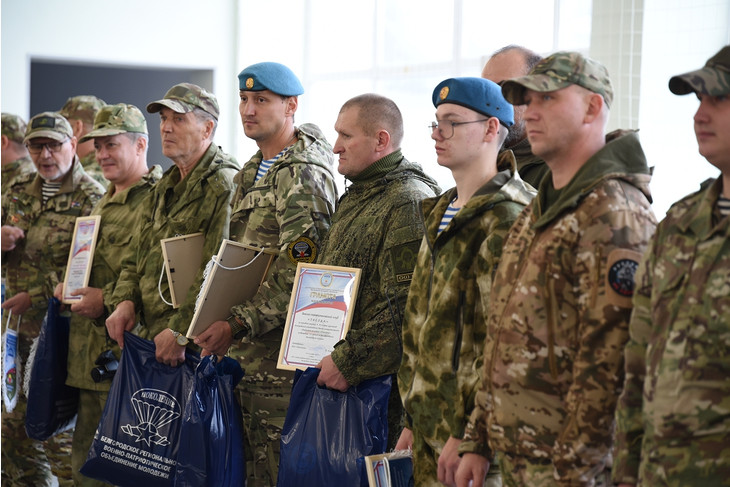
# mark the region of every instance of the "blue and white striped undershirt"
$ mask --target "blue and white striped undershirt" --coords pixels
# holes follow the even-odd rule
[[[717,204],[720,214],[725,216],[730,215],[730,199],[722,197],[719,197]]]
[[[456,214],[460,209],[460,207],[455,207],[454,204],[457,198],[454,198],[449,204],[449,205],[445,211],[438,229],[439,234],[446,228]]]
[[[267,172],[276,160],[278,160],[289,147],[286,147],[271,159],[261,161],[255,178],[255,182],[259,181]]]

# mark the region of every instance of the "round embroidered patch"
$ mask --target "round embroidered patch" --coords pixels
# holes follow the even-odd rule
[[[297,264],[298,262],[307,263],[311,263],[315,261],[317,254],[317,247],[311,239],[302,236],[290,243],[287,248],[287,253],[290,260],[293,264]]]
[[[624,258],[616,261],[610,265],[608,272],[608,280],[610,288],[620,296],[629,298],[633,296],[635,287],[634,276],[638,268],[638,262],[634,260]]]

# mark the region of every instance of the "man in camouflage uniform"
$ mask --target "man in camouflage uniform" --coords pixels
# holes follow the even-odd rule
[[[16,115],[8,113],[2,113],[1,129],[2,131],[0,147],[0,155],[2,171],[2,178],[1,194],[5,195],[16,177],[30,173],[34,173],[36,170],[25,146],[23,142],[26,129],[26,123],[22,118]]]
[[[148,133],[144,116],[136,106],[124,104],[105,106],[97,113],[92,131],[82,137],[81,141],[91,140],[95,144],[96,158],[105,176],[111,183],[106,193],[90,214],[100,216],[101,220],[88,287],[69,292],[70,296],[78,296],[80,300],[70,305],[72,313],[69,342],[67,385],[78,388],[80,392],[78,415],[73,436],[72,461],[74,483],[78,486],[97,486],[105,483],[82,476],[79,471],[86,459],[110,389],[112,375],[96,376],[102,380],[93,379],[91,371],[97,367],[95,360],[106,351],[111,351],[117,361],[120,357],[119,347],[108,337],[104,321],[111,311],[106,305],[110,299],[121,268],[120,256],[130,243],[138,221],[147,209],[147,197],[163,173],[159,165],[148,170],[147,161]],[[63,294],[63,282],[56,289],[56,297],[60,300]]]
[[[504,238],[519,213],[533,198],[534,190],[517,176],[515,160],[511,150],[499,152],[513,122],[513,107],[503,98],[499,85],[483,78],[451,78],[438,84],[432,94],[437,120],[431,137],[436,141],[437,163],[450,169],[457,185],[439,197],[426,199],[422,204],[425,231],[408,297],[403,327],[403,358],[398,374],[398,382],[406,416],[406,424],[396,450],[412,448],[415,485],[423,486],[453,485],[454,477],[460,458],[457,451],[471,410],[478,383],[478,371],[483,362],[482,351],[486,330],[485,314],[479,296],[489,295],[492,273],[498,263]],[[498,467],[495,463],[489,485],[500,485]]]
[[[68,257],[76,218],[88,215],[103,194],[103,188],[85,173],[75,153],[76,139],[67,120],[55,112],[44,112],[33,117],[29,122],[24,140],[38,172],[18,177],[3,198],[2,211],[2,248],[6,271],[7,298],[2,307],[5,313],[12,312],[13,318],[20,316],[18,335],[18,354],[20,361],[20,371],[24,370],[32,341],[38,334],[55,286],[62,280]],[[12,413],[7,413],[3,406],[2,437],[2,483],[9,485],[50,485],[49,458],[60,485],[71,485],[70,433],[63,433],[43,442],[29,439],[25,432],[26,397],[21,393],[18,403]]]
[[[227,238],[231,198],[234,191],[233,178],[238,169],[237,161],[213,143],[219,112],[218,104],[214,95],[194,84],[182,83],[174,86],[166,93],[164,98],[146,105],[149,113],[160,113],[160,128],[163,153],[175,163],[163,175],[152,191],[135,233],[122,260],[122,269],[112,296],[106,304],[115,310],[106,320],[109,336],[123,348],[123,333],[136,327],[136,311],[141,325],[137,330],[138,336],[155,341],[157,361],[176,367],[184,361],[184,352],[187,342],[185,335],[193,316],[195,301],[203,280],[204,269],[211,256],[217,253],[223,238]],[[178,309],[166,303],[170,298],[168,279],[160,279],[164,264],[160,240],[179,235],[187,235],[199,232],[204,234],[202,263],[188,293]]]
[[[669,82],[670,91],[679,95],[694,93],[701,100],[693,121],[700,154],[721,171],[721,177],[704,182],[699,191],[677,202],[659,225],[637,273],[637,284],[630,326],[630,339],[625,351],[626,382],[616,411],[617,427],[613,480],[622,486],[639,485],[649,486],[726,485],[730,482],[730,382],[730,196],[730,46],[725,46],[699,70],[672,77]]]
[[[393,448],[401,430],[402,405],[395,378],[402,357],[401,332],[402,315],[424,229],[419,215],[419,201],[440,193],[440,189],[434,180],[424,173],[420,165],[408,161],[399,150],[403,135],[402,114],[393,101],[375,94],[364,94],[347,101],[341,109],[335,125],[338,136],[334,151],[339,157],[338,171],[352,182],[340,200],[317,262],[321,264],[360,268],[362,272],[350,329],[345,339],[336,344],[333,351],[320,362],[318,384],[342,391],[367,379],[393,374],[394,379],[389,404],[389,428],[388,449]]]
[[[233,307],[228,321],[215,322],[195,339],[207,352],[224,355],[235,338],[237,342],[228,353],[239,360],[246,373],[237,390],[243,411],[249,487],[275,485],[278,471],[281,431],[290,399],[293,373],[276,368],[297,262],[314,262],[321,241],[329,226],[337,195],[332,168],[334,159],[331,147],[318,127],[312,123],[294,127],[294,117],[303,88],[296,76],[289,68],[277,63],[265,62],[246,67],[239,75],[240,99],[239,110],[245,134],[256,142],[260,150],[246,163],[235,179],[237,187],[233,202],[229,238],[241,243],[274,250],[278,253],[257,295],[249,301]]]
[[[541,180],[549,169],[542,159],[532,153],[530,144],[526,134],[523,116],[525,108],[524,106],[514,106],[514,123],[509,129],[509,133],[501,151],[511,150],[514,154],[518,172],[521,178],[535,188],[537,188]],[[501,85],[506,79],[527,75],[535,65],[543,59],[540,55],[524,47],[515,45],[508,45],[494,52],[483,68],[481,77]]]
[[[471,453],[463,456],[458,475],[460,487],[479,476],[479,454],[487,459],[497,451],[504,482],[507,486],[608,485],[613,416],[619,389],[623,382],[623,348],[627,340],[634,272],[655,228],[648,187],[650,172],[635,132],[607,142],[604,133],[613,91],[605,66],[578,53],[557,52],[539,63],[528,76],[509,80],[501,87],[506,99],[514,104],[528,104],[525,113],[526,128],[533,152],[544,159],[551,170],[538,187],[538,195],[519,216],[506,239],[489,300],[484,375],[485,393],[477,398],[477,409],[465,436],[476,443]]]
[[[90,140],[81,143],[81,138],[91,130],[94,124],[95,116],[102,107],[106,105],[104,101],[92,95],[80,95],[69,98],[59,112],[62,115],[67,119],[72,127],[75,136],[79,142],[77,145],[77,154],[85,171],[101,184],[105,187],[109,184],[108,180],[104,178],[103,173],[95,158],[94,145]]]

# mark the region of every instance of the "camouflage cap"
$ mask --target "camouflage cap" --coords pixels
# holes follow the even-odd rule
[[[535,66],[527,76],[519,77],[505,81],[502,86],[502,93],[507,100],[514,105],[521,105],[525,103],[524,96],[526,89],[542,92],[556,91],[574,84],[601,95],[609,108],[613,99],[613,88],[607,69],[600,63],[575,52],[560,51],[548,56]]]
[[[2,134],[8,138],[8,139],[17,143],[23,143],[27,126],[25,121],[17,115],[3,112],[1,116]]]
[[[101,109],[95,118],[93,130],[88,133],[79,139],[79,142],[84,142],[93,138],[117,135],[124,133],[137,133],[148,134],[147,125],[143,114],[136,106],[128,104],[117,104],[113,105],[108,105]]]
[[[669,88],[671,92],[678,95],[682,95],[694,92],[700,94],[715,96],[730,94],[730,45],[724,47],[716,54],[708,60],[703,68],[686,73],[674,76],[669,81]]]
[[[99,110],[107,104],[104,101],[92,95],[80,95],[69,98],[58,113],[67,119],[78,119],[90,125],[94,123],[94,118]]]
[[[172,87],[165,95],[163,99],[148,104],[146,108],[149,113],[158,113],[164,106],[178,113],[187,113],[192,112],[195,107],[202,109],[211,115],[217,120],[219,116],[219,108],[216,96],[197,85],[189,83],[181,83]]]
[[[73,137],[73,131],[68,121],[61,115],[57,112],[43,112],[31,118],[27,126],[24,143],[32,139],[44,137],[53,139],[59,141],[63,141],[69,138]]]

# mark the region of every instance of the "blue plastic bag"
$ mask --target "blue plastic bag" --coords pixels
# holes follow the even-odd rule
[[[392,376],[385,376],[365,381],[343,393],[316,385],[320,369],[309,368],[302,373],[297,373],[281,437],[281,453],[277,483],[278,487],[303,486],[345,486],[368,485],[367,476],[361,476],[361,467],[358,463],[358,458],[368,455],[383,453],[387,443],[387,412]]]
[[[189,392],[192,388],[195,371],[200,359],[196,353],[186,349],[184,363],[177,367],[168,366],[155,360],[155,346],[153,342],[125,332],[124,337],[124,347],[117,372],[114,377],[106,404],[86,461],[80,471],[84,475],[122,487],[173,486],[182,420]]]
[[[79,393],[78,389],[66,385],[69,331],[69,318],[60,315],[60,301],[50,297],[47,312],[42,325],[38,341],[31,352],[32,364],[28,371],[30,375],[27,396],[27,405],[25,426],[28,437],[43,441],[74,426],[78,407]]]
[[[205,485],[218,487],[239,486],[245,485],[246,475],[241,409],[235,397],[234,389],[243,376],[243,371],[236,360],[226,357],[216,364],[214,356],[208,356],[201,359],[195,374],[194,385],[184,413],[176,469],[175,486],[190,486],[197,487]]]

